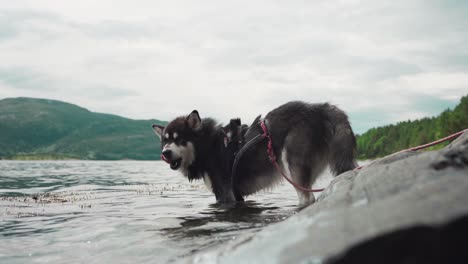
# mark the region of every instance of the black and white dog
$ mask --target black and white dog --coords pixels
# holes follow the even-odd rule
[[[240,120],[232,120],[228,126],[223,127],[210,118],[201,119],[199,113],[195,110],[187,116],[179,117],[172,121],[165,127],[153,125],[154,130],[161,140],[162,159],[170,164],[171,169],[181,171],[190,181],[196,179],[203,179],[212,190],[218,202],[227,202],[242,201],[244,197],[259,191],[273,186],[280,181],[281,176],[272,165],[267,154],[267,140],[262,141],[245,151],[237,167],[237,172],[233,180],[231,173],[234,156],[242,145],[263,132],[260,125],[261,117],[257,117],[250,127],[240,124]],[[283,171],[296,183],[309,189],[317,178],[328,165],[335,176],[356,167],[356,140],[346,114],[335,106],[326,103],[322,104],[310,104],[296,101],[287,103],[271,111],[265,116],[264,121],[268,127],[273,143],[273,150]],[[314,194],[296,189],[300,204],[305,205],[315,201]]]

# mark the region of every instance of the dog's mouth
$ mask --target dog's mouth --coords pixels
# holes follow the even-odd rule
[[[170,162],[170,167],[172,170],[176,170],[180,167],[182,159],[180,158],[176,160]]]
[[[165,161],[166,163],[170,164],[170,168],[173,170],[177,170],[180,166],[181,164],[182,158],[179,158],[175,160],[171,160],[167,159],[164,155],[161,155],[161,159]]]

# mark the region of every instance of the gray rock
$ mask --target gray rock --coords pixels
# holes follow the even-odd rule
[[[349,171],[335,178],[313,205],[308,206],[297,214],[282,222],[268,226],[256,234],[251,234],[203,252],[198,253],[186,261],[192,263],[319,263],[332,256],[339,254],[351,246],[380,234],[419,224],[434,225],[445,223],[460,216],[468,214],[468,132],[466,132],[443,150],[428,152],[410,152],[400,153],[383,158],[357,171]]]

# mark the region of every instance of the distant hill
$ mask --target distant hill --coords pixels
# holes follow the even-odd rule
[[[359,159],[371,159],[384,156],[398,151],[423,144],[428,143],[447,136],[462,130],[468,128],[468,95],[461,98],[460,102],[453,110],[447,109],[436,117],[426,118],[413,121],[409,121],[401,122],[395,125],[390,125],[371,129],[361,135],[357,135],[358,151]],[[432,149],[441,148],[449,143],[445,143],[438,146],[432,147]]]
[[[167,122],[156,120],[134,120],[114,115],[91,112],[84,108],[71,104],[59,101],[43,99],[23,98],[10,98],[0,100],[0,159],[69,159],[114,160],[128,159],[143,160],[155,160],[160,159],[160,142],[151,129],[153,123],[165,125]],[[452,110],[447,109],[437,117],[425,118],[418,120],[401,122],[395,125],[373,128],[361,135],[357,135],[358,153],[360,159],[371,159],[387,155],[406,148],[426,143],[446,136],[468,127],[468,96],[463,96],[459,105]]]
[[[42,99],[22,98],[9,98],[0,100],[0,158],[29,159],[75,159],[108,160],[133,159],[142,160],[154,160],[159,159],[160,155],[159,139],[155,136],[151,128],[152,123],[165,124],[165,122],[157,120],[133,120],[114,115],[91,112],[84,108],[71,104],[59,101]]]

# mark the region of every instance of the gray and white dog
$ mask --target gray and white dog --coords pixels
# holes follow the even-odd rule
[[[263,140],[245,151],[236,169],[237,173],[232,177],[231,173],[233,157],[242,145],[263,132],[260,124],[261,116],[257,117],[250,127],[240,125],[240,121],[231,122],[228,126],[223,127],[210,118],[201,119],[198,113],[195,109],[190,115],[179,117],[172,121],[165,127],[153,124],[153,129],[161,139],[162,159],[170,164],[171,169],[181,171],[190,181],[196,179],[203,179],[215,195],[218,202],[228,202],[243,201],[243,197],[253,194],[263,189],[272,187],[281,180],[281,176],[272,165],[267,154],[267,141]],[[295,101],[285,104],[269,112],[263,119],[268,128],[272,138],[273,146],[273,151],[277,158],[281,169],[296,183],[305,188],[309,188],[328,165],[335,176],[357,167],[356,158],[356,140],[346,114],[335,106],[326,103],[322,104],[312,104]],[[314,194],[296,189],[300,205],[305,205],[315,201]]]

